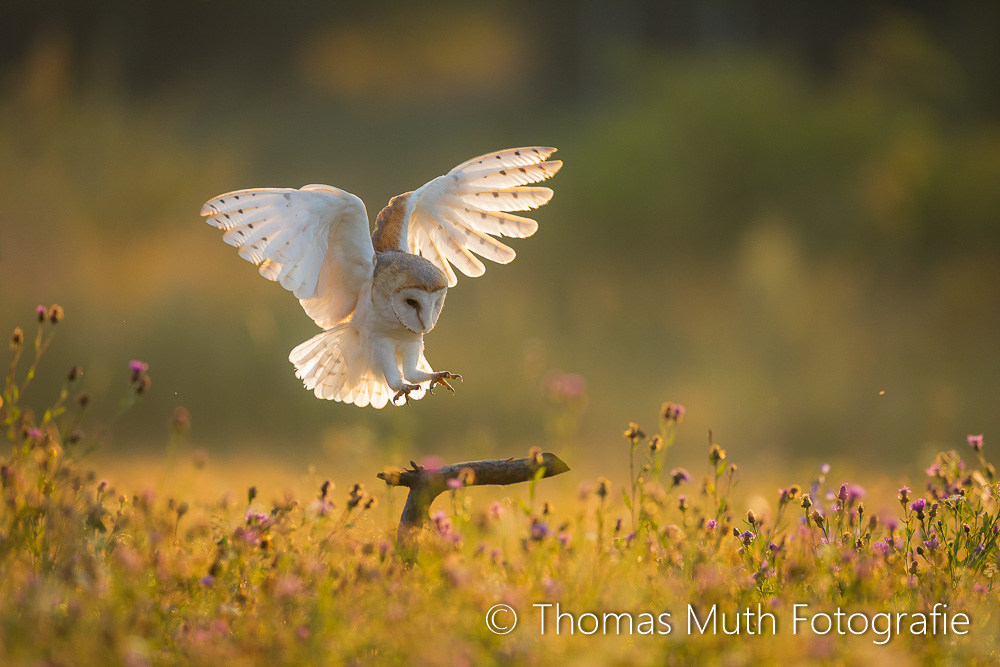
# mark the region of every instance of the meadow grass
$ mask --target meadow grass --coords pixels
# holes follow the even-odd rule
[[[854,483],[830,484],[828,467],[820,466],[812,478],[773,492],[775,511],[764,514],[737,505],[732,492],[741,475],[729,452],[709,441],[704,470],[692,472],[664,465],[684,416],[682,405],[664,403],[656,434],[629,423],[616,455],[629,457],[629,480],[584,480],[575,495],[544,502],[538,492],[547,479],[507,488],[493,501],[456,483],[433,507],[416,555],[394,542],[400,491],[318,481],[265,502],[270,490],[159,496],[131,478],[115,485],[88,467],[87,454],[99,443],[105,428],[90,424],[78,367],[69,370],[60,395],[46,408],[31,409],[21,401],[64,314],[55,307],[38,309],[34,340],[17,329],[10,338],[11,361],[0,404],[3,437],[9,445],[0,469],[0,663],[16,665],[195,664],[604,664],[749,664],[781,662],[995,664],[998,651],[996,592],[999,488],[981,436],[969,436],[964,452],[942,452],[928,468],[926,489],[899,488],[897,506],[875,511],[865,505],[865,490]],[[136,360],[123,370],[121,413],[136,404],[152,387],[148,366]],[[507,635],[487,627],[487,611],[507,604],[519,620]],[[184,436],[189,417],[181,410],[173,418],[173,443]],[[503,610],[491,617],[498,631],[512,627],[514,614]]]

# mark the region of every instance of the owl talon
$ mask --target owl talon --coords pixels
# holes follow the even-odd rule
[[[440,384],[447,388],[454,395],[455,391],[451,384],[446,380],[453,379],[463,380],[461,375],[448,372],[439,372],[434,374],[432,378],[428,389],[429,393],[433,394],[434,393],[433,389],[436,384]]]
[[[409,384],[404,383],[392,398],[392,402],[395,406],[400,397],[406,398],[404,399],[407,406],[409,403],[409,393],[420,388],[419,385]]]

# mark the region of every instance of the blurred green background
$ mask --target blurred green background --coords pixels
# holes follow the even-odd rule
[[[30,325],[35,305],[57,302],[67,308],[48,365],[59,370],[32,386],[28,400],[40,405],[57,394],[63,368],[79,362],[96,403],[110,406],[126,387],[129,359],[148,361],[154,385],[144,405],[118,424],[107,453],[158,452],[175,406],[191,410],[193,443],[219,454],[252,451],[292,459],[404,461],[436,452],[450,458],[518,455],[537,443],[565,452],[572,466],[600,469],[629,419],[654,428],[661,401],[674,400],[688,407],[676,460],[701,460],[708,429],[731,451],[769,461],[851,460],[856,465],[917,462],[942,446],[961,446],[967,433],[1000,433],[1000,5],[993,3],[616,2],[366,3],[7,1],[0,15],[0,326]],[[292,296],[258,276],[197,214],[205,199],[234,188],[329,183],[361,196],[372,217],[391,196],[418,186],[469,157],[502,147],[556,145],[565,164],[533,239],[513,241],[518,261],[457,285],[426,350],[434,367],[464,374],[457,396],[435,395],[409,407],[378,411],[316,400],[296,380],[286,354],[317,330]],[[583,376],[586,398],[561,395],[560,371]]]

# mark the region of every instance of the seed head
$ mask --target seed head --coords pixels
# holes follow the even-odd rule
[[[596,494],[603,499],[609,494],[611,486],[611,482],[607,478],[602,476],[597,479],[598,484],[596,490]]]
[[[467,486],[473,485],[475,481],[475,472],[472,468],[468,467],[464,467],[459,471],[457,479],[464,485]]]
[[[48,309],[42,305],[37,305],[36,310],[37,318],[39,323],[43,323],[48,317]]]
[[[709,460],[713,465],[717,464],[721,461],[726,459],[726,451],[717,444],[712,444],[709,451]]]
[[[812,500],[810,494],[804,494],[801,501],[800,506],[806,510],[807,510],[813,505]]]
[[[648,445],[651,453],[655,453],[661,450],[663,445],[663,441],[662,437],[658,434],[654,434],[650,439]]]
[[[968,444],[977,452],[981,451],[983,447],[983,434],[977,435],[968,435],[967,440]]]
[[[78,365],[73,365],[70,369],[67,375],[67,381],[72,382],[76,380],[79,376],[83,374],[82,368]]]
[[[48,316],[52,324],[58,324],[64,317],[64,311],[62,307],[57,304],[53,304],[49,309]]]
[[[362,502],[366,495],[363,485],[359,483],[355,483],[350,491],[347,505],[348,509],[352,509]]]
[[[543,465],[544,461],[543,454],[541,448],[536,446],[534,446],[529,449],[529,458],[534,465],[539,466]]]
[[[628,427],[623,433],[624,438],[628,440],[633,444],[645,438],[646,434],[641,429],[635,422],[629,422]]]
[[[15,327],[12,333],[10,344],[12,351],[17,349],[23,342],[24,338],[23,330],[19,327]]]

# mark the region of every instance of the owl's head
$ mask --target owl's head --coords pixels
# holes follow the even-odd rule
[[[432,291],[428,291],[421,287],[406,287],[396,292],[391,299],[392,308],[400,324],[413,333],[422,334],[431,331],[435,326],[444,304],[447,287]]]
[[[439,269],[422,257],[396,251],[378,252],[373,283],[373,294],[381,298],[387,298],[392,311],[401,326],[416,334],[425,334],[434,328],[443,307],[447,290],[447,279]]]

